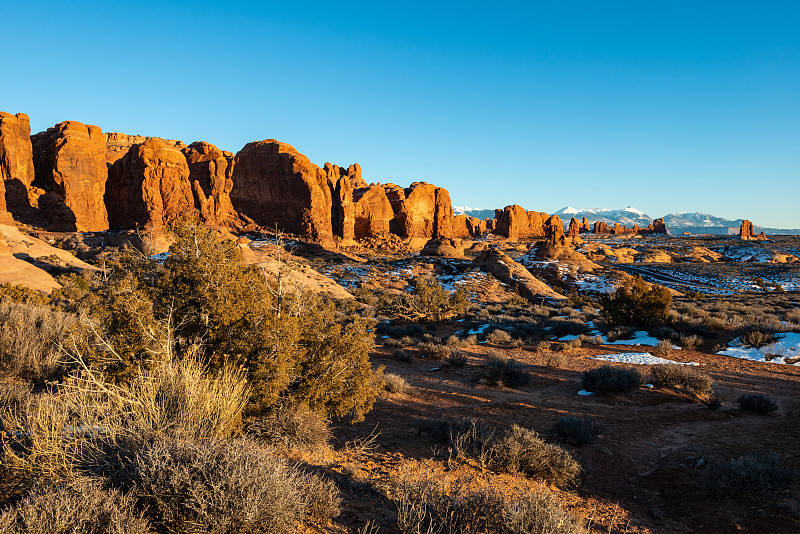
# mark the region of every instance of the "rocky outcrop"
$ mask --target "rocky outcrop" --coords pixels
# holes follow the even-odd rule
[[[397,206],[400,195],[396,190],[390,188],[391,193],[394,198],[396,211],[392,225],[393,231],[402,237],[411,238],[449,238],[453,236],[453,211],[447,190],[424,182],[416,182],[404,190],[403,199],[399,201],[399,210]]]
[[[483,220],[463,214],[453,217],[453,222],[452,224],[454,237],[463,239],[481,237],[487,230],[486,225],[487,221]]]
[[[123,157],[116,161],[109,171],[105,197],[109,218],[109,223],[112,227],[137,228],[159,231],[168,225],[195,213],[192,189],[189,180],[190,171],[186,159],[181,151],[159,139],[151,138],[138,145],[134,145]]]
[[[639,232],[639,233],[647,235],[654,234],[668,234],[668,230],[662,217],[658,219],[656,219],[644,229]]]
[[[206,224],[223,225],[230,225],[237,217],[230,198],[230,194],[233,187],[233,153],[222,151],[212,144],[204,142],[195,142],[181,150],[186,159],[189,170],[189,181],[191,185],[195,207],[199,213],[200,220]]]
[[[605,222],[601,221],[594,222],[592,233],[597,234],[611,234],[611,229],[609,225]]]
[[[390,223],[394,217],[394,212],[383,187],[379,185],[374,185],[358,189],[353,192],[354,208],[354,234],[357,239],[376,236],[380,234],[390,232]]]
[[[75,121],[64,121],[45,131],[32,136],[35,173],[34,185],[47,193],[39,200],[39,209],[43,216],[49,220],[48,229],[56,231],[102,231],[108,229],[108,220],[104,198],[108,172],[106,162],[106,148],[105,139],[100,128]]]
[[[271,139],[263,141],[249,143],[236,154],[233,173],[233,187],[230,197],[235,210],[251,219],[257,224],[268,228],[276,226],[289,233],[301,235],[327,246],[334,245],[331,221],[332,198],[325,171],[312,163],[292,146]]]
[[[501,251],[493,247],[481,253],[474,261],[483,270],[491,274],[503,283],[507,284],[525,298],[536,301],[546,298],[558,301],[566,301],[565,297],[552,289],[536,277],[526,268]]]
[[[0,112],[0,219],[11,221],[11,213],[17,213],[30,209],[30,202],[28,198],[28,189],[32,184],[35,176],[32,147],[30,136],[30,119],[25,113],[14,114]]]
[[[739,234],[739,238],[743,240],[765,240],[767,239],[763,231],[760,234],[756,235],[754,231],[754,227],[752,222],[748,220],[743,220],[740,226]]]
[[[580,233],[585,233],[591,232],[591,228],[588,219],[584,216],[580,226]]]
[[[164,139],[155,137],[132,135],[116,132],[109,132],[104,135],[106,143],[106,162],[109,167],[126,154],[135,145],[139,145],[149,140],[156,140],[160,141],[168,146],[181,150],[185,149],[187,145],[181,141]]]
[[[461,239],[441,238],[431,238],[425,245],[419,254],[425,256],[454,257],[464,257],[464,250]]]
[[[341,168],[327,162],[324,167],[332,199],[331,222],[333,234],[341,238],[341,243],[345,245],[352,245],[354,240],[355,208],[353,198],[353,188],[348,171],[342,172]],[[360,167],[357,168],[360,176]]]
[[[495,215],[496,222],[493,232],[497,234],[512,240],[526,239],[534,237],[540,237],[545,236],[544,223],[548,218],[547,213],[532,211],[526,212],[520,205],[510,205],[501,210],[496,210]]]

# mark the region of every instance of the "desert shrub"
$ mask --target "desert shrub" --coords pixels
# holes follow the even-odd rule
[[[605,426],[599,421],[588,416],[584,417],[567,416],[559,419],[554,428],[557,435],[563,440],[578,445],[583,445],[591,443],[601,434],[605,431]]]
[[[582,376],[582,386],[585,390],[600,394],[609,394],[622,393],[639,387],[644,383],[642,374],[638,369],[629,367],[603,366],[601,367],[584,372]]]
[[[697,335],[691,334],[676,334],[673,339],[677,342],[676,343],[685,348],[693,348],[699,346],[703,343],[703,339]]]
[[[448,346],[429,342],[421,342],[416,347],[423,356],[431,358],[442,359],[446,359],[452,352]]]
[[[413,355],[409,352],[403,349],[396,349],[393,353],[393,357],[399,361],[409,363],[413,361]]]
[[[654,354],[658,356],[663,358],[667,358],[670,356],[672,349],[672,345],[671,341],[662,339],[656,345],[654,349]]]
[[[76,324],[74,316],[47,307],[4,300],[0,300],[0,372],[8,376],[14,376],[28,380],[39,381],[54,379],[61,375],[64,369],[61,363],[59,344],[66,339]]]
[[[502,533],[507,534],[584,534],[588,532],[575,516],[561,508],[553,494],[546,490],[541,490],[527,492],[515,498],[505,500],[500,515],[502,519]]]
[[[608,330],[607,337],[610,343],[619,340],[624,340],[632,338],[636,331],[636,328],[628,326],[618,326]]]
[[[770,414],[778,409],[778,403],[765,394],[746,394],[741,396],[736,400],[742,410],[749,411],[762,415]]]
[[[448,365],[452,367],[459,368],[463,368],[466,364],[468,360],[467,356],[463,352],[459,350],[454,350],[445,360]]]
[[[445,290],[433,276],[425,276],[414,279],[414,293],[390,294],[383,294],[378,305],[378,311],[382,314],[391,318],[417,322],[437,322],[463,315],[469,307],[466,291],[459,289],[452,293]]]
[[[535,431],[513,425],[509,431],[493,444],[493,465],[503,471],[511,473],[522,473],[528,476],[545,480],[559,486],[569,485],[575,483],[582,471],[580,465],[567,451],[556,445],[548,443],[541,439]]]
[[[642,326],[663,324],[667,319],[672,300],[672,296],[668,289],[657,285],[649,285],[639,276],[628,279],[610,295],[601,297],[602,313],[611,324],[622,325],[635,325]]]
[[[445,345],[452,349],[458,349],[462,347],[462,339],[455,335],[449,335],[445,340]]]
[[[548,353],[544,355],[544,361],[546,366],[554,368],[560,368],[564,365],[565,359],[563,355],[559,353]]]
[[[752,327],[745,329],[741,335],[741,342],[744,347],[749,347],[760,348],[764,346],[775,342],[776,340],[775,333],[758,327]]]
[[[339,496],[330,484],[320,481],[316,475],[304,474],[281,458],[259,446],[256,442],[246,439],[198,444],[186,441],[165,438],[152,441],[141,448],[132,459],[130,468],[132,481],[153,522],[169,532],[218,533],[265,533],[274,534],[295,532],[297,522],[313,509],[320,515],[335,516],[338,512]]]
[[[707,473],[705,481],[706,487],[712,494],[730,496],[756,495],[771,491],[780,491],[790,489],[793,485],[797,477],[797,472],[786,466],[785,462],[773,454],[751,453],[726,462],[712,465]]]
[[[480,532],[491,532],[501,534],[582,534],[586,532],[577,518],[562,509],[553,495],[546,490],[524,491],[517,495],[505,497],[489,489],[470,489],[468,480],[458,479],[454,480],[444,479],[428,471],[412,474],[407,470],[395,487],[391,497],[397,509],[397,527],[403,534],[438,533],[451,533],[476,534]]]
[[[271,413],[266,416],[257,418],[248,425],[247,434],[274,447],[315,451],[324,449],[328,444],[332,436],[327,420],[318,413],[311,410],[304,404],[286,403],[275,407]]]
[[[384,389],[391,394],[402,394],[407,393],[410,389],[410,387],[406,380],[402,376],[392,373],[385,373],[383,376]]]
[[[517,387],[525,385],[530,382],[530,375],[523,368],[521,364],[513,359],[506,357],[495,351],[490,350],[487,354],[487,359],[479,379],[482,383],[493,386],[500,387]]]
[[[107,383],[102,376],[87,372],[73,374],[61,385],[59,392],[51,391],[32,396],[21,409],[2,413],[3,427],[11,432],[0,436],[5,452],[4,464],[26,480],[74,478],[81,470],[92,469],[106,462],[103,451],[120,440],[132,436],[144,436],[166,432],[189,439],[223,438],[230,435],[239,428],[248,393],[245,376],[241,370],[225,365],[211,377],[203,365],[194,359],[163,362],[157,367],[146,370],[126,384]]]
[[[713,382],[709,376],[696,370],[690,366],[670,364],[664,364],[660,365],[655,365],[650,368],[651,380],[655,387],[682,387],[698,393],[705,393],[710,392]]]
[[[486,338],[487,342],[494,344],[498,344],[507,343],[511,341],[511,335],[507,332],[503,330],[497,329],[489,333]]]
[[[40,486],[11,508],[0,514],[0,534],[146,534],[151,532],[148,522],[135,508],[134,499],[129,495],[124,495],[113,489],[104,489],[99,481],[86,478],[79,478],[67,483]]]
[[[790,310],[784,314],[784,320],[787,322],[793,323],[796,325],[800,325],[800,309],[795,308]]]
[[[93,324],[102,330],[102,342],[98,340],[86,350],[87,360],[118,380],[127,380],[140,369],[173,353],[181,358],[202,350],[214,368],[229,360],[243,364],[253,393],[248,410],[251,414],[268,413],[273,405],[284,400],[307,404],[311,409],[327,415],[360,419],[371,407],[377,395],[368,358],[373,339],[371,324],[365,318],[350,316],[338,321],[334,303],[294,288],[286,281],[285,266],[279,262],[274,273],[244,263],[235,242],[218,239],[212,230],[189,224],[178,224],[174,230],[175,239],[167,259],[161,262],[133,253],[125,255],[100,293],[101,302],[92,309]]]
[[[390,338],[383,341],[383,345],[386,347],[393,348],[399,348],[404,346],[404,345],[401,339]]]

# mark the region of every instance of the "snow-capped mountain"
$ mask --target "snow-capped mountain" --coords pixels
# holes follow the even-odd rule
[[[475,209],[468,206],[453,206],[454,215],[460,215],[462,214],[480,219],[494,218],[495,214],[495,209]]]
[[[593,209],[578,209],[571,207],[565,207],[553,213],[557,215],[568,225],[570,218],[575,218],[580,222],[585,216],[591,225],[597,222],[605,222],[612,226],[617,223],[627,227],[632,227],[635,223],[641,227],[645,227],[651,223],[653,218],[632,206],[619,210],[614,210],[601,208]]]

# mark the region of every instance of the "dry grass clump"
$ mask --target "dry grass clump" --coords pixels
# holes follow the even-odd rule
[[[281,534],[295,532],[297,523],[313,510],[319,520],[338,515],[339,503],[338,493],[332,483],[319,480],[317,476],[304,473],[249,439],[198,443],[178,439],[162,438],[145,445],[136,453],[128,467],[140,501],[154,521],[168,532],[187,532],[212,534],[235,533]]]
[[[151,532],[149,523],[142,513],[136,510],[134,498],[112,489],[104,489],[100,481],[86,478],[78,478],[70,482],[52,485],[41,485],[18,503],[0,515],[0,534],[70,534],[74,533],[89,534],[146,534]]]
[[[776,411],[778,408],[778,404],[768,396],[763,394],[746,394],[741,396],[736,400],[742,410],[753,412],[760,415],[766,415]]]
[[[583,389],[599,394],[609,394],[622,393],[640,387],[644,382],[644,378],[642,374],[638,369],[631,367],[619,367],[607,365],[584,372],[582,376],[582,385]]]
[[[59,344],[66,339],[76,323],[74,316],[45,307],[2,300],[0,304],[0,371],[7,376],[12,376],[35,381],[43,381],[57,377],[63,372]]]
[[[751,327],[746,329],[745,329],[740,338],[743,346],[746,347],[760,348],[767,345],[774,343],[776,340],[775,332],[756,327]]]
[[[723,463],[712,465],[707,474],[705,482],[707,488],[712,494],[728,496],[756,495],[772,491],[782,491],[791,489],[797,477],[797,472],[786,466],[785,462],[773,454],[751,453]]]
[[[494,453],[493,464],[502,470],[511,473],[522,473],[531,477],[546,480],[556,485],[563,486],[572,484],[576,482],[582,471],[580,464],[567,451],[556,445],[548,443],[541,439],[535,431],[514,425],[505,435],[494,444]]]
[[[437,359],[445,359],[451,354],[451,350],[448,346],[431,342],[423,342],[416,345],[416,348],[422,356]]]
[[[277,407],[268,416],[256,419],[247,426],[247,434],[275,447],[313,451],[318,451],[326,448],[332,436],[327,419],[323,416],[311,410],[304,404],[287,403]]]
[[[385,373],[383,376],[383,386],[385,390],[391,394],[406,394],[411,388],[406,379],[399,375],[392,373]]]
[[[513,359],[504,356],[493,350],[487,351],[487,361],[479,379],[482,383],[497,387],[517,387],[525,385],[530,382],[530,375],[523,369],[521,364]]]
[[[671,354],[672,349],[672,345],[671,341],[667,340],[659,340],[654,349],[654,355],[664,358],[668,358]]]
[[[467,356],[463,352],[459,350],[454,350],[445,360],[446,364],[452,367],[457,368],[463,368],[466,364],[468,360]]]
[[[544,362],[547,367],[556,368],[560,368],[565,364],[565,359],[563,355],[559,353],[546,353],[544,356]]]
[[[508,343],[512,341],[512,337],[509,333],[504,330],[496,329],[489,333],[486,337],[487,342],[494,344],[499,344]]]
[[[554,428],[557,435],[564,441],[578,445],[583,445],[591,443],[601,434],[605,431],[605,427],[600,421],[588,416],[583,417],[567,416],[559,419]]]
[[[491,532],[501,534],[583,534],[587,532],[578,518],[562,509],[553,494],[543,489],[535,491],[524,490],[513,496],[503,496],[491,490],[478,490],[469,488],[468,481],[443,479],[426,470],[420,473],[411,474],[407,471],[396,486],[392,498],[398,511],[397,526],[404,534],[439,533],[456,533],[475,534],[479,532]]]
[[[673,339],[676,343],[682,347],[687,348],[693,348],[699,346],[703,343],[703,339],[697,335],[693,334],[675,334]]]
[[[690,366],[677,365],[673,364],[653,365],[650,370],[651,374],[651,381],[655,387],[681,387],[692,391],[699,394],[707,393],[711,391],[713,380],[707,375],[699,372]]]

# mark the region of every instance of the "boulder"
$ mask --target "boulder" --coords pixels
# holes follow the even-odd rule
[[[186,159],[181,151],[159,139],[149,138],[139,145],[135,145],[121,158],[114,163],[109,172],[105,198],[108,211],[110,225],[125,228],[142,228],[158,232],[167,225],[196,214],[192,190],[189,180],[190,171]]]
[[[189,179],[192,189],[195,207],[199,212],[200,220],[208,224],[225,226],[231,224],[237,217],[230,198],[230,194],[233,187],[233,176],[234,158],[232,153],[223,151],[210,143],[202,142],[195,142],[181,150],[186,159],[189,170]]]
[[[353,190],[354,210],[354,234],[356,239],[371,237],[390,232],[390,222],[394,217],[394,212],[383,187],[378,185]]]
[[[39,208],[43,216],[49,220],[48,229],[54,231],[102,231],[108,229],[108,219],[104,198],[108,171],[106,163],[106,142],[100,128],[75,121],[65,121],[31,137],[33,148],[35,175],[34,185],[47,193],[39,200]]]
[[[454,257],[464,257],[464,250],[461,239],[441,238],[431,238],[425,245],[419,254],[425,256]]]
[[[268,228],[277,226],[281,230],[317,241],[324,246],[334,246],[331,220],[332,198],[325,171],[316,165],[290,145],[271,139],[263,141],[249,143],[236,154],[233,173],[233,187],[230,197],[235,210],[251,219],[257,224]]]
[[[15,115],[8,113],[0,112],[0,218],[6,222],[12,221],[11,213],[19,213],[30,209],[30,202],[28,198],[28,188],[32,185],[35,175],[32,147],[30,136],[30,120],[26,114],[20,113]]]

